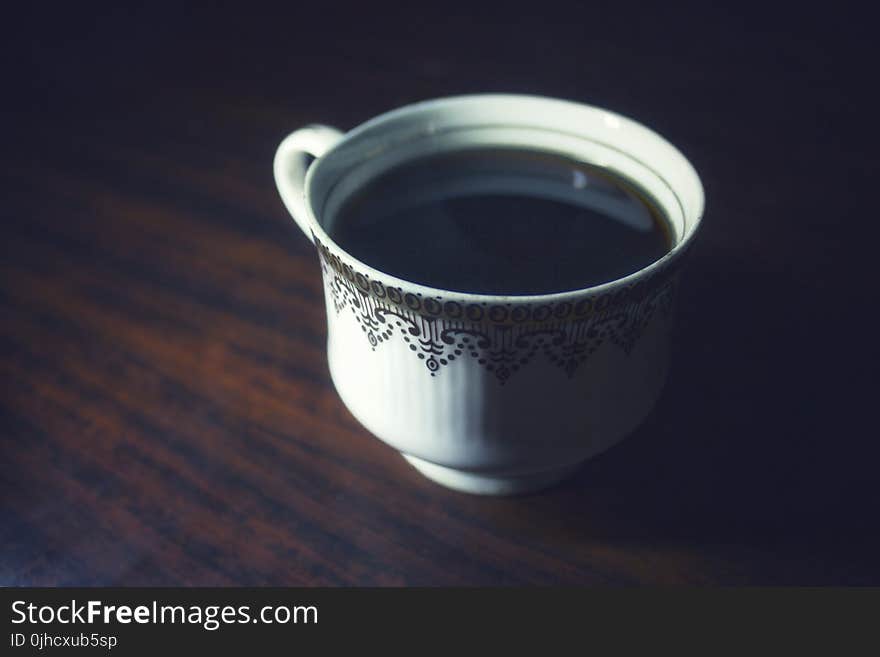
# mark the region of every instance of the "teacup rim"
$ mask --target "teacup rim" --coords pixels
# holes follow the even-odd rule
[[[309,167],[304,182],[304,198],[309,228],[318,247],[329,247],[346,257],[347,263],[361,268],[359,273],[374,280],[380,280],[384,287],[396,286],[421,297],[458,301],[463,303],[506,304],[551,304],[589,296],[597,296],[621,288],[625,288],[660,273],[681,257],[690,246],[701,225],[705,210],[705,195],[700,177],[688,159],[679,149],[657,132],[634,119],[605,108],[585,103],[541,95],[505,93],[483,93],[445,96],[404,105],[377,115],[344,133],[341,139]],[[691,227],[661,258],[627,275],[596,285],[556,292],[537,294],[494,294],[460,291],[427,285],[399,277],[360,260],[338,244],[325,230],[315,215],[311,200],[312,183],[323,159],[348,142],[384,123],[408,114],[460,103],[484,102],[489,100],[520,101],[524,100],[545,102],[549,105],[566,106],[597,112],[648,133],[678,154],[686,168],[695,194],[696,206],[692,217],[688,215],[687,220]],[[671,191],[678,197],[678,193],[670,186]]]

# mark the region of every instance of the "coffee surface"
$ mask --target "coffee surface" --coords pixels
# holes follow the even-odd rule
[[[560,155],[524,150],[495,148],[464,150],[425,156],[383,172],[348,197],[328,223],[328,233],[344,250],[375,269],[415,283],[460,292],[508,295],[546,294],[585,288],[621,278],[656,261],[671,249],[670,229],[664,214],[630,183],[605,170]]]

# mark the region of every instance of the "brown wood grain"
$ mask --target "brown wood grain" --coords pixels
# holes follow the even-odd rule
[[[0,585],[217,585],[878,584],[876,446],[854,422],[852,388],[872,379],[865,360],[847,355],[859,325],[812,313],[818,300],[863,298],[834,264],[845,259],[850,247],[824,226],[835,212],[858,213],[864,201],[854,194],[832,200],[801,193],[820,159],[837,151],[838,138],[813,134],[814,156],[799,144],[814,115],[787,116],[788,98],[774,97],[773,70],[756,80],[769,115],[789,117],[758,132],[735,127],[751,105],[733,93],[712,105],[740,69],[729,63],[735,40],[707,39],[701,60],[682,50],[667,54],[683,76],[662,79],[675,90],[658,93],[664,65],[602,39],[584,40],[569,24],[540,27],[550,48],[538,60],[514,36],[536,25],[511,25],[511,41],[495,44],[509,65],[504,76],[484,57],[484,37],[449,18],[388,43],[352,27],[330,47],[316,37],[270,47],[263,31],[230,32],[237,15],[223,18],[227,31],[192,52],[184,28],[173,31],[154,65],[131,53],[118,64],[102,53],[68,61],[49,48],[22,73],[34,95],[13,118],[3,151],[2,257],[0,269]],[[451,492],[426,480],[354,421],[334,391],[326,366],[324,299],[316,256],[280,204],[271,176],[273,150],[287,132],[319,120],[346,128],[403,102],[445,94],[484,90],[524,90],[607,104],[666,130],[695,160],[707,184],[709,214],[684,276],[670,382],[656,411],[634,435],[555,488],[530,496],[490,499]],[[752,171],[739,164],[771,136],[775,147]],[[822,175],[831,187],[860,179],[855,167]],[[607,62],[625,74],[639,71],[640,88],[619,86]],[[844,119],[851,105],[830,102],[822,111]],[[749,69],[776,46],[759,40]],[[454,49],[441,38],[454,22],[460,32]],[[257,66],[275,56],[284,63],[276,70]],[[118,81],[126,65],[133,71],[129,87]],[[284,82],[293,70],[305,93]],[[421,58],[400,58],[401,47],[421,53]],[[837,351],[816,348],[836,340]],[[793,240],[800,258],[788,258]]]

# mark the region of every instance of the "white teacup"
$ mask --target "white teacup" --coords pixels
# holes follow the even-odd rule
[[[668,367],[673,296],[680,258],[691,242],[702,217],[704,202],[701,182],[687,159],[661,136],[631,120],[599,108],[556,99],[517,95],[470,95],[417,103],[379,116],[345,134],[327,126],[308,126],[291,134],[281,143],[274,161],[274,176],[283,201],[297,223],[317,247],[326,289],[329,368],[335,387],[349,410],[372,433],[396,449],[425,476],[444,485],[470,493],[509,494],[541,488],[566,476],[585,460],[620,441],[646,417],[661,393]],[[526,148],[557,153],[609,169],[642,186],[672,223],[673,247],[662,259],[624,278],[578,291],[528,296],[469,294],[428,287],[392,276],[349,255],[329,237],[324,227],[346,197],[378,174],[411,158],[476,145]]]

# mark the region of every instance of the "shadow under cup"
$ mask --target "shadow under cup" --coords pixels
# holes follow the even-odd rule
[[[675,286],[680,258],[692,239],[703,213],[703,191],[695,170],[675,148],[652,131],[628,119],[597,108],[559,100],[527,96],[483,95],[443,99],[409,106],[375,118],[343,136],[311,165],[305,178],[306,217],[295,217],[307,227],[318,249],[325,285],[328,322],[328,358],[333,381],[345,405],[368,430],[403,454],[422,473],[443,485],[473,493],[504,494],[538,489],[564,477],[585,460],[624,438],[644,419],[658,399],[666,377]],[[661,259],[629,276],[591,288],[555,294],[503,296],[465,293],[428,287],[392,276],[355,258],[334,243],[326,230],[347,199],[378,175],[411,160],[471,148],[512,148],[556,154],[602,168],[641,187],[668,219],[673,247]]]

